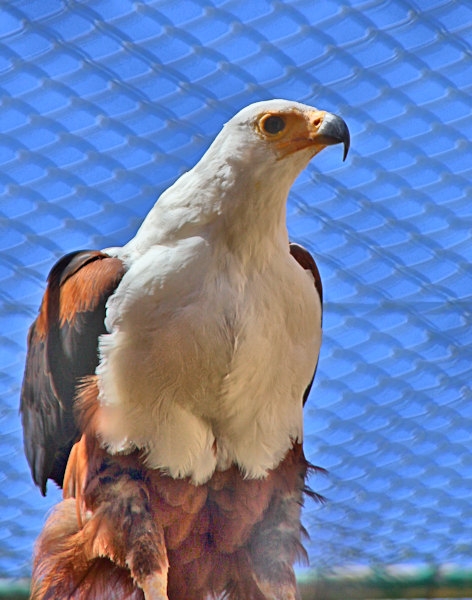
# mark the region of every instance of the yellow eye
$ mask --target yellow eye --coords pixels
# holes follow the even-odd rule
[[[275,115],[266,115],[261,121],[260,125],[262,130],[266,133],[271,135],[275,135],[279,133],[284,130],[286,125],[285,121],[282,117]]]

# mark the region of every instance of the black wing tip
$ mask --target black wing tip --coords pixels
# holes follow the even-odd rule
[[[30,466],[31,475],[34,483],[40,490],[42,496],[45,497],[47,493],[47,480],[48,478],[45,474],[45,460],[44,456],[40,456],[43,452],[35,453],[31,454],[31,449],[27,448],[25,443],[25,454],[28,462]]]

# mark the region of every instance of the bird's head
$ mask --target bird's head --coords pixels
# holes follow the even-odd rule
[[[240,156],[243,161],[255,168],[258,162],[264,163],[279,162],[292,163],[296,170],[301,171],[310,159],[327,146],[341,143],[344,147],[343,160],[347,155],[350,144],[350,135],[346,124],[341,117],[300,103],[283,100],[271,100],[252,104],[240,111],[226,124],[218,141],[224,138],[233,148],[233,158]]]
[[[350,145],[349,131],[342,117],[300,103],[284,100],[270,100],[252,104],[243,109],[228,121],[197,165],[178,179],[175,184],[164,192],[153,210],[148,216],[133,243],[141,244],[143,248],[160,240],[195,235],[209,224],[222,223],[229,237],[229,228],[237,229],[236,236],[243,241],[249,228],[270,231],[281,229],[285,230],[285,205],[289,191],[295,179],[311,159],[326,146],[343,143],[345,159]]]

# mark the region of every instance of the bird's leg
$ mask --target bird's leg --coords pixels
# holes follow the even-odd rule
[[[146,600],[167,600],[167,580],[168,562],[163,530],[152,513],[148,486],[141,472],[125,458],[107,456],[95,476],[89,479],[84,494],[84,501],[88,508],[89,518],[85,526],[93,531],[92,553],[96,556],[105,556],[117,565],[128,569],[135,584],[143,590]]]
[[[268,600],[298,600],[299,596],[293,567],[293,563],[299,558],[307,557],[299,538],[303,530],[300,521],[301,491],[294,490],[273,500],[264,518],[258,526],[252,537],[249,548],[253,567],[254,577],[263,596]]]
[[[115,565],[127,570],[135,585],[143,590],[145,600],[168,600],[167,591],[167,581],[168,563],[162,527],[156,522],[150,509],[148,491],[143,481],[134,478],[134,474],[124,471],[120,475],[115,472],[111,478],[109,473],[104,476],[105,469],[100,478],[99,497],[94,498],[95,508],[87,513],[82,531],[85,542],[85,553],[90,565],[98,558],[107,558]]]

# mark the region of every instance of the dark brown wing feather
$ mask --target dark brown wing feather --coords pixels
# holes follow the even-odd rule
[[[314,284],[320,298],[321,306],[323,306],[323,291],[321,277],[316,262],[310,253],[301,245],[294,243],[290,243],[290,253],[295,260],[305,269],[310,270],[314,278]],[[318,363],[318,361],[311,381],[304,394],[303,400],[303,404],[305,404],[307,400],[316,374]]]
[[[73,405],[77,385],[83,377],[94,373],[98,362],[97,345],[99,336],[106,332],[104,323],[106,302],[111,293],[115,290],[124,273],[124,264],[119,260],[98,251],[79,251],[67,255],[58,261],[49,274],[47,287],[38,316],[30,328],[28,336],[28,349],[20,405],[24,436],[24,447],[34,480],[45,496],[47,479],[52,479],[62,486],[66,463],[73,443],[77,440],[78,432],[73,413]]]

